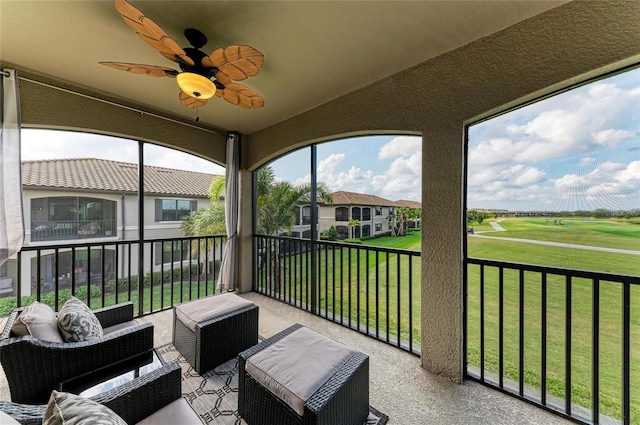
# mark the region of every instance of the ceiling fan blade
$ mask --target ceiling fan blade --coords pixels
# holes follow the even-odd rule
[[[240,81],[252,76],[257,75],[264,62],[264,55],[256,49],[252,47],[244,45],[232,45],[225,48],[220,48],[215,50],[208,56],[202,59],[202,65],[206,68],[211,67],[215,67],[227,75],[231,80]]]
[[[222,97],[227,101],[235,105],[238,105],[246,109],[256,109],[264,107],[264,98],[258,93],[241,84],[233,83],[225,85],[224,89],[220,89],[216,91],[216,96]]]
[[[154,21],[147,17],[138,9],[125,0],[114,0],[115,7],[123,19],[138,35],[143,40],[157,50],[164,56],[173,61],[178,62],[178,58],[185,63],[191,66],[195,65],[194,61],[188,57],[184,49],[179,46],[176,41],[172,38],[159,26]]]
[[[156,77],[175,77],[179,72],[171,68],[159,66],[129,63],[115,62],[100,62],[98,63],[115,69],[133,73]]]
[[[191,109],[194,109],[205,105],[208,103],[208,99],[203,99],[195,98],[180,90],[179,96],[181,104]]]

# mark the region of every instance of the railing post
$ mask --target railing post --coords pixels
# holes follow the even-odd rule
[[[311,193],[310,197],[311,217],[311,294],[311,311],[313,314],[317,314],[317,266],[316,249],[319,247],[316,245],[317,233],[317,189],[316,168],[317,149],[315,144],[311,146]]]
[[[139,157],[138,164],[138,242],[139,246],[138,259],[138,316],[142,316],[143,312],[144,280],[144,146],[142,141],[138,141],[138,153]]]

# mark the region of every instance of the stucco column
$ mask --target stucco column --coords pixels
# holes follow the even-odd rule
[[[241,293],[252,291],[253,273],[253,268],[252,261],[253,255],[252,251],[253,235],[252,231],[253,221],[253,217],[252,212],[253,208],[252,181],[252,171],[240,170],[239,177],[239,204],[238,208],[239,220],[238,234],[239,238],[238,253],[238,281],[237,291]]]
[[[422,309],[421,336],[422,367],[432,372],[446,377],[455,382],[462,382],[463,372],[463,308],[462,239],[463,191],[463,124],[458,129],[443,131],[423,132],[422,167],[422,248],[421,253],[422,275],[421,305]]]

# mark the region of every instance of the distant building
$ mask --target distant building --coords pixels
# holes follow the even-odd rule
[[[138,164],[88,158],[32,161],[22,162],[23,202],[25,230],[25,246],[41,246],[77,243],[113,242],[138,239]],[[151,166],[144,166],[144,239],[180,237],[181,218],[196,210],[209,205],[208,189],[214,175],[196,172]],[[107,279],[113,277],[118,263],[118,277],[128,276],[129,265],[125,248],[120,247],[118,254],[121,258],[117,261],[115,245],[106,245],[104,254],[97,249],[88,260],[86,250],[77,249],[74,265],[70,249],[59,249],[56,271],[55,251],[41,255],[40,282],[45,288],[54,282],[57,273],[59,282],[65,283],[75,270],[77,283],[101,279],[103,269]],[[22,295],[30,294],[37,281],[36,252],[24,251],[22,255]],[[17,260],[10,260],[0,268],[0,296],[13,293],[17,274]],[[175,246],[172,253],[171,244],[156,244],[154,251],[154,266],[181,259],[185,252],[181,246]],[[137,274],[137,253],[131,256],[131,269]],[[145,268],[149,263],[150,247],[145,247]]]
[[[333,202],[332,206],[318,201],[318,240],[323,231],[333,226],[338,230],[340,240],[352,237],[358,237],[372,236],[390,231],[389,215],[393,215],[395,207],[401,206],[398,203],[373,195],[343,191],[332,192]],[[311,206],[302,206],[296,218],[296,223],[290,236],[311,239]],[[350,234],[348,223],[350,219],[358,220],[361,224],[354,227]]]

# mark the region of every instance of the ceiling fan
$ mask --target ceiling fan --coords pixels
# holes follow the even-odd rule
[[[191,28],[186,29],[184,35],[192,47],[182,47],[153,21],[147,17],[138,9],[125,0],[114,0],[115,7],[123,19],[137,34],[141,39],[154,48],[166,58],[177,63],[182,72],[169,67],[131,63],[115,62],[98,62],[101,64],[119,70],[156,77],[175,77],[180,88],[179,97],[181,104],[189,108],[197,108],[208,103],[208,99],[216,95],[235,105],[248,109],[256,109],[264,106],[264,99],[260,94],[243,85],[235,83],[257,74],[264,63],[264,55],[253,47],[242,45],[232,45],[225,48],[218,48],[208,55],[200,50],[207,42],[206,36],[198,30]]]

